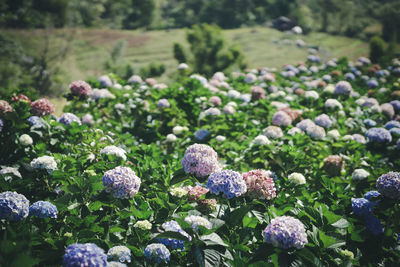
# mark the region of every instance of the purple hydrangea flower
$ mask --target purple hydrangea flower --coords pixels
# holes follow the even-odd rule
[[[355,80],[355,75],[352,73],[347,73],[344,75],[345,79],[350,80]]]
[[[376,126],[377,123],[373,120],[369,119],[366,119],[362,122],[369,127],[373,127]]]
[[[177,232],[186,237],[190,241],[191,241],[191,237],[183,230],[177,222],[172,220],[173,221],[169,221],[162,224],[162,228],[166,231],[168,231]],[[156,240],[163,244],[172,248],[173,249],[179,249],[183,250],[184,248],[184,241],[170,238],[160,238]]]
[[[315,125],[315,124],[312,120],[308,119],[305,119],[296,124],[296,127],[301,129],[301,130],[305,131],[310,127],[316,126]]]
[[[84,81],[80,80],[79,80],[71,83],[69,86],[70,89],[72,94],[81,97],[88,97],[92,91],[92,89],[90,85]]]
[[[157,263],[165,262],[166,264],[170,259],[170,252],[165,245],[157,243],[153,243],[155,244],[150,244],[145,248],[144,255],[148,260],[153,260]]]
[[[276,247],[287,249],[294,248],[299,249],[303,248],[308,241],[306,231],[303,223],[299,220],[290,216],[280,216],[272,219],[270,224],[264,229],[263,233],[264,241],[271,244]]]
[[[392,199],[396,199],[400,197],[400,172],[390,172],[388,173],[383,175],[379,177],[376,183],[377,190],[384,196]]]
[[[41,218],[57,218],[57,212],[58,214],[57,207],[51,203],[47,201],[38,201],[34,203],[29,207],[29,216],[35,216]]]
[[[193,144],[187,148],[184,156],[181,162],[184,169],[185,173],[193,174],[198,177],[203,177],[207,176],[216,171],[220,169],[220,166],[218,162],[218,155],[210,146],[202,144]]]
[[[352,89],[352,87],[350,83],[346,81],[341,81],[336,84],[334,92],[336,94],[345,94],[347,95],[351,93]]]
[[[332,123],[332,121],[329,117],[329,116],[325,114],[322,114],[318,116],[315,119],[315,124],[317,124],[317,125],[322,127],[327,128],[331,127]]]
[[[30,125],[38,127],[43,127],[44,125],[44,121],[41,117],[37,116],[31,116],[27,119]]]
[[[375,198],[380,196],[381,194],[377,191],[370,191],[364,194],[364,198],[370,200],[371,198]]]
[[[59,122],[68,126],[73,122],[77,122],[80,126],[81,122],[80,119],[75,115],[71,113],[65,113],[60,117]]]
[[[392,141],[392,137],[389,131],[383,128],[371,128],[366,132],[365,136],[368,138],[369,142],[390,143]]]
[[[242,195],[247,192],[247,187],[245,182],[241,174],[237,172],[230,170],[221,170],[223,171],[216,172],[210,175],[207,182],[207,188],[209,188],[211,193],[216,194],[222,193],[224,197],[230,199]]]
[[[66,248],[65,253],[63,259],[63,264],[65,267],[69,267],[86,266],[90,267],[107,266],[107,255],[105,254],[103,249],[99,248],[96,244],[90,243],[81,244],[75,243],[70,245]]]
[[[352,207],[354,214],[358,215],[363,217],[371,215],[373,211],[373,206],[369,200],[364,198],[353,198],[351,199],[352,205]]]
[[[278,111],[273,115],[272,124],[279,126],[287,126],[291,125],[292,121],[292,119],[286,112],[282,111]]]
[[[385,128],[389,130],[393,128],[400,128],[400,122],[398,121],[392,120],[388,122],[384,125]]]
[[[103,177],[103,184],[105,188],[106,192],[112,193],[116,198],[131,198],[138,193],[141,183],[141,179],[136,175],[134,171],[127,167],[119,166],[115,168],[106,172]]]
[[[372,215],[365,217],[365,221],[366,227],[371,233],[375,235],[379,235],[383,233],[384,230],[381,222],[378,218]]]
[[[24,195],[13,192],[7,191],[0,194],[0,219],[5,219],[9,221],[18,221],[22,219],[27,217],[29,213],[29,201]]]
[[[102,75],[104,76],[100,76],[98,79],[98,80],[103,87],[110,87],[112,86],[112,82],[110,78],[111,77],[106,76],[108,75]]]

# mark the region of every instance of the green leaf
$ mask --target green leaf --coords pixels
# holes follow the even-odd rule
[[[296,251],[296,255],[297,255],[301,258],[309,262],[313,266],[323,267],[323,266],[320,260],[307,248],[303,248],[303,249]]]
[[[160,238],[168,238],[180,240],[184,241],[188,241],[188,238],[185,236],[177,232],[169,231],[167,231],[160,234],[159,234],[152,239],[154,240]]]
[[[337,228],[347,228],[349,225],[350,224],[346,219],[342,218],[340,219],[334,223],[330,224],[333,226]]]
[[[327,248],[333,244],[337,243],[337,240],[336,239],[325,234],[323,231],[319,230],[318,229],[319,237],[319,238],[322,242],[324,247]]]
[[[210,233],[212,234],[201,236],[201,238],[200,239],[204,241],[208,245],[218,245],[226,247],[228,247],[228,245],[224,243],[224,242],[221,237],[218,234],[214,233]]]
[[[221,256],[219,252],[215,250],[211,249],[204,249],[203,252],[204,253],[205,267],[212,267],[219,266],[220,260],[221,260]]]

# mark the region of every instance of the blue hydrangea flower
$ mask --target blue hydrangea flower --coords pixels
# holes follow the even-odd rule
[[[400,197],[400,172],[390,172],[388,173],[383,175],[379,177],[376,183],[377,190],[384,196],[389,198],[396,199]]]
[[[27,217],[29,213],[29,201],[24,195],[13,192],[8,191],[0,194],[0,219],[5,219],[9,221],[18,221],[22,219]]]
[[[57,207],[51,203],[47,201],[38,201],[34,203],[29,207],[29,216],[36,216],[40,218],[57,218],[57,212],[58,214]]]
[[[177,232],[184,236],[188,238],[189,241],[191,241],[191,237],[184,231],[176,221],[171,220],[162,224],[162,228],[166,231],[167,231]],[[163,244],[172,248],[173,249],[179,249],[183,250],[184,248],[184,241],[170,238],[160,238],[156,240]]]
[[[367,84],[368,88],[375,88],[379,86],[379,84],[377,80],[373,79],[369,80],[368,79]]]
[[[90,243],[81,244],[75,243],[70,245],[66,248],[65,253],[63,259],[63,265],[66,267],[74,267],[83,266],[92,267],[107,266],[107,255],[105,254],[103,249],[99,248],[96,244]]]
[[[377,123],[373,120],[369,119],[366,119],[362,122],[369,127],[373,127],[376,126]]]
[[[103,177],[103,185],[105,188],[106,192],[111,193],[117,198],[131,198],[138,193],[141,183],[141,179],[136,175],[134,171],[127,167],[119,166],[115,168],[106,172]]]
[[[365,217],[365,221],[366,227],[371,233],[375,235],[379,235],[383,233],[384,230],[381,222],[378,218],[372,215]]]
[[[332,123],[332,121],[329,117],[329,116],[325,114],[322,114],[318,116],[315,119],[315,124],[322,127],[327,128],[331,127]]]
[[[395,111],[399,111],[400,109],[400,100],[394,100],[390,102],[390,103],[393,107]]]
[[[27,119],[30,125],[33,126],[40,127],[38,128],[44,127],[44,124],[45,122],[41,117],[37,116],[31,116]]]
[[[196,139],[200,140],[201,141],[205,139],[210,133],[208,130],[204,129],[201,129],[197,130],[194,134]]]
[[[165,245],[157,243],[153,243],[155,244],[150,244],[145,248],[144,255],[148,260],[153,260],[157,263],[165,262],[166,264],[170,259],[170,252]]]
[[[400,122],[398,121],[392,120],[388,122],[384,125],[385,128],[389,130],[393,128],[400,128]]]
[[[346,81],[340,81],[336,84],[334,92],[336,94],[350,94],[352,90],[352,87],[350,83]]]
[[[389,143],[392,141],[392,137],[389,131],[383,128],[371,128],[366,132],[365,136],[368,138],[369,142],[388,143]]]
[[[372,215],[373,210],[373,206],[369,200],[364,198],[352,198],[351,203],[352,201],[352,207],[354,214],[364,217],[367,216]]]
[[[388,131],[392,134],[390,135],[396,136],[400,136],[400,128],[392,128]]]
[[[75,115],[71,113],[65,113],[59,118],[59,122],[68,126],[73,122],[77,122],[80,126],[81,122],[80,119]]]
[[[364,194],[364,196],[365,199],[371,200],[371,198],[375,198],[380,196],[381,194],[377,191],[370,191]]]
[[[290,216],[280,216],[272,219],[270,224],[266,227],[262,233],[265,242],[271,244],[276,247],[287,249],[294,248],[299,249],[303,248],[308,241],[306,231],[303,223],[299,220]]]
[[[108,260],[117,261],[124,263],[125,262],[130,263],[131,261],[131,252],[129,248],[125,246],[114,246],[108,250],[107,255]]]
[[[237,172],[230,170],[224,170],[213,173],[209,176],[206,187],[209,188],[211,193],[216,194],[222,193],[224,197],[230,199],[234,197],[237,197],[247,192],[247,187],[242,175]]]

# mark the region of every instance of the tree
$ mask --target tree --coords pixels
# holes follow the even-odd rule
[[[242,69],[246,66],[245,60],[240,48],[237,46],[231,46],[226,49],[226,42],[222,36],[221,29],[217,26],[213,26],[206,24],[199,25],[194,25],[191,30],[187,30],[186,34],[186,38],[190,46],[190,50],[192,57],[188,59],[191,64],[195,72],[210,76],[218,71],[223,71],[231,67],[236,66]],[[176,59],[180,62],[187,57],[186,57],[182,47],[178,49],[176,48],[180,45],[175,44],[174,47],[177,51],[181,50],[182,53],[174,53]]]
[[[123,20],[123,24],[124,28],[130,29],[134,29],[144,27],[149,27],[153,20],[153,16],[155,8],[155,4],[154,0],[132,0],[131,3],[131,7],[129,12],[125,19]]]

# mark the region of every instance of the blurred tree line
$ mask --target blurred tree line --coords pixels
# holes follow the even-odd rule
[[[235,28],[243,26],[260,25],[280,16],[287,16],[303,27],[306,32],[312,31],[321,31],[355,37],[371,37],[369,36],[359,36],[367,26],[379,24],[383,25],[383,37],[387,42],[395,35],[400,36],[400,0],[221,0],[217,1],[213,0],[102,0],[0,0],[0,27],[7,28],[44,28],[49,21],[54,27],[104,27],[116,29],[135,29],[139,28],[156,29],[181,28],[203,23],[215,24],[223,28]]]

